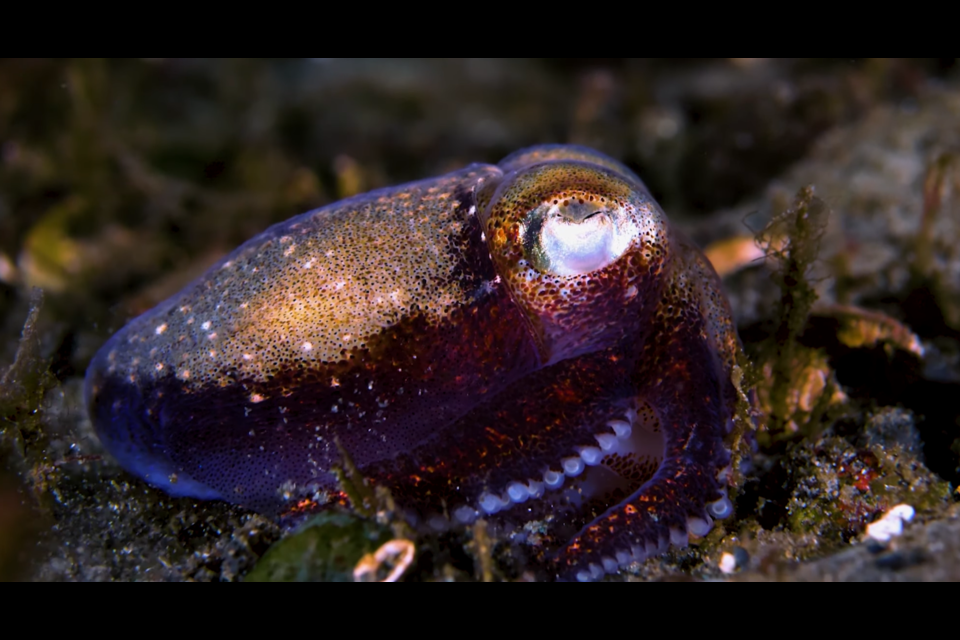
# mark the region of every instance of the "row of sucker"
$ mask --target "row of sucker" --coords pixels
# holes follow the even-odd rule
[[[725,519],[733,514],[734,507],[725,489],[732,469],[729,465],[722,468],[717,474],[717,480],[722,496],[706,505],[706,512],[700,516],[691,515],[687,518],[684,530],[674,527],[669,528],[669,538],[661,538],[656,545],[649,543],[642,547],[634,545],[629,549],[617,550],[613,556],[603,556],[600,563],[589,563],[587,567],[576,574],[576,579],[581,582],[597,581],[607,574],[615,574],[621,569],[636,562],[642,562],[649,558],[662,554],[671,546],[682,548],[688,545],[690,536],[701,538],[705,536],[711,531],[714,521]],[[725,449],[724,453],[729,460],[730,452]]]
[[[453,522],[460,524],[470,524],[482,515],[494,515],[531,500],[543,497],[547,491],[557,491],[563,487],[567,479],[579,478],[582,482],[576,485],[577,493],[588,494],[585,471],[590,467],[604,466],[615,474],[624,469],[644,469],[643,476],[624,478],[634,482],[641,482],[654,473],[662,456],[663,441],[652,410],[648,405],[641,405],[640,412],[633,408],[626,409],[622,417],[606,421],[606,430],[593,436],[598,446],[582,446],[575,449],[578,455],[562,458],[554,468],[545,468],[540,478],[511,481],[499,492],[486,491],[481,494],[474,504],[461,505],[450,511]],[[441,524],[440,516],[427,519],[434,528],[446,528],[449,522]]]

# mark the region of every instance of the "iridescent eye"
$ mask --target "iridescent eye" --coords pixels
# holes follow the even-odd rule
[[[522,229],[522,239],[526,258],[537,271],[564,276],[580,275],[600,269],[612,263],[625,252],[636,232],[622,206],[605,198],[568,198],[561,200],[549,200],[529,212]]]

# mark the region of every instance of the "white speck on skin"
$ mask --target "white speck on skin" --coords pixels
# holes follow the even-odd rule
[[[207,331],[211,328],[211,322],[209,321],[205,321],[201,326],[202,330]]]
[[[155,332],[156,335],[161,335],[167,330],[168,326],[166,323],[165,323],[156,327]]]

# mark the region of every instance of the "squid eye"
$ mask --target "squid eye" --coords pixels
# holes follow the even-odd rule
[[[626,216],[621,207],[608,201],[600,202],[578,199],[559,201],[548,201],[531,211],[528,215],[523,233],[524,252],[533,267],[539,271],[564,276],[580,275],[601,269],[618,259],[629,246],[631,235],[622,228]]]

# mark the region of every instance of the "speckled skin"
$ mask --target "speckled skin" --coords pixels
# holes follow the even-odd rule
[[[738,343],[717,277],[699,250],[670,228],[666,218],[637,177],[620,164],[585,147],[543,146],[518,152],[497,165],[475,165],[445,176],[364,194],[293,218],[248,241],[179,294],[129,323],[100,349],[87,372],[86,397],[97,430],[106,448],[130,471],[175,495],[218,498],[276,514],[303,498],[337,487],[330,469],[340,459],[334,441],[337,436],[363,474],[390,489],[412,519],[439,527],[485,515],[514,520],[560,514],[584,525],[554,557],[561,578],[593,579],[709,529],[710,517],[729,514],[724,471],[730,460],[723,442],[732,422],[736,394],[731,379]],[[567,273],[576,262],[542,248],[550,214],[566,225],[594,224],[612,233],[615,257],[583,273]]]

